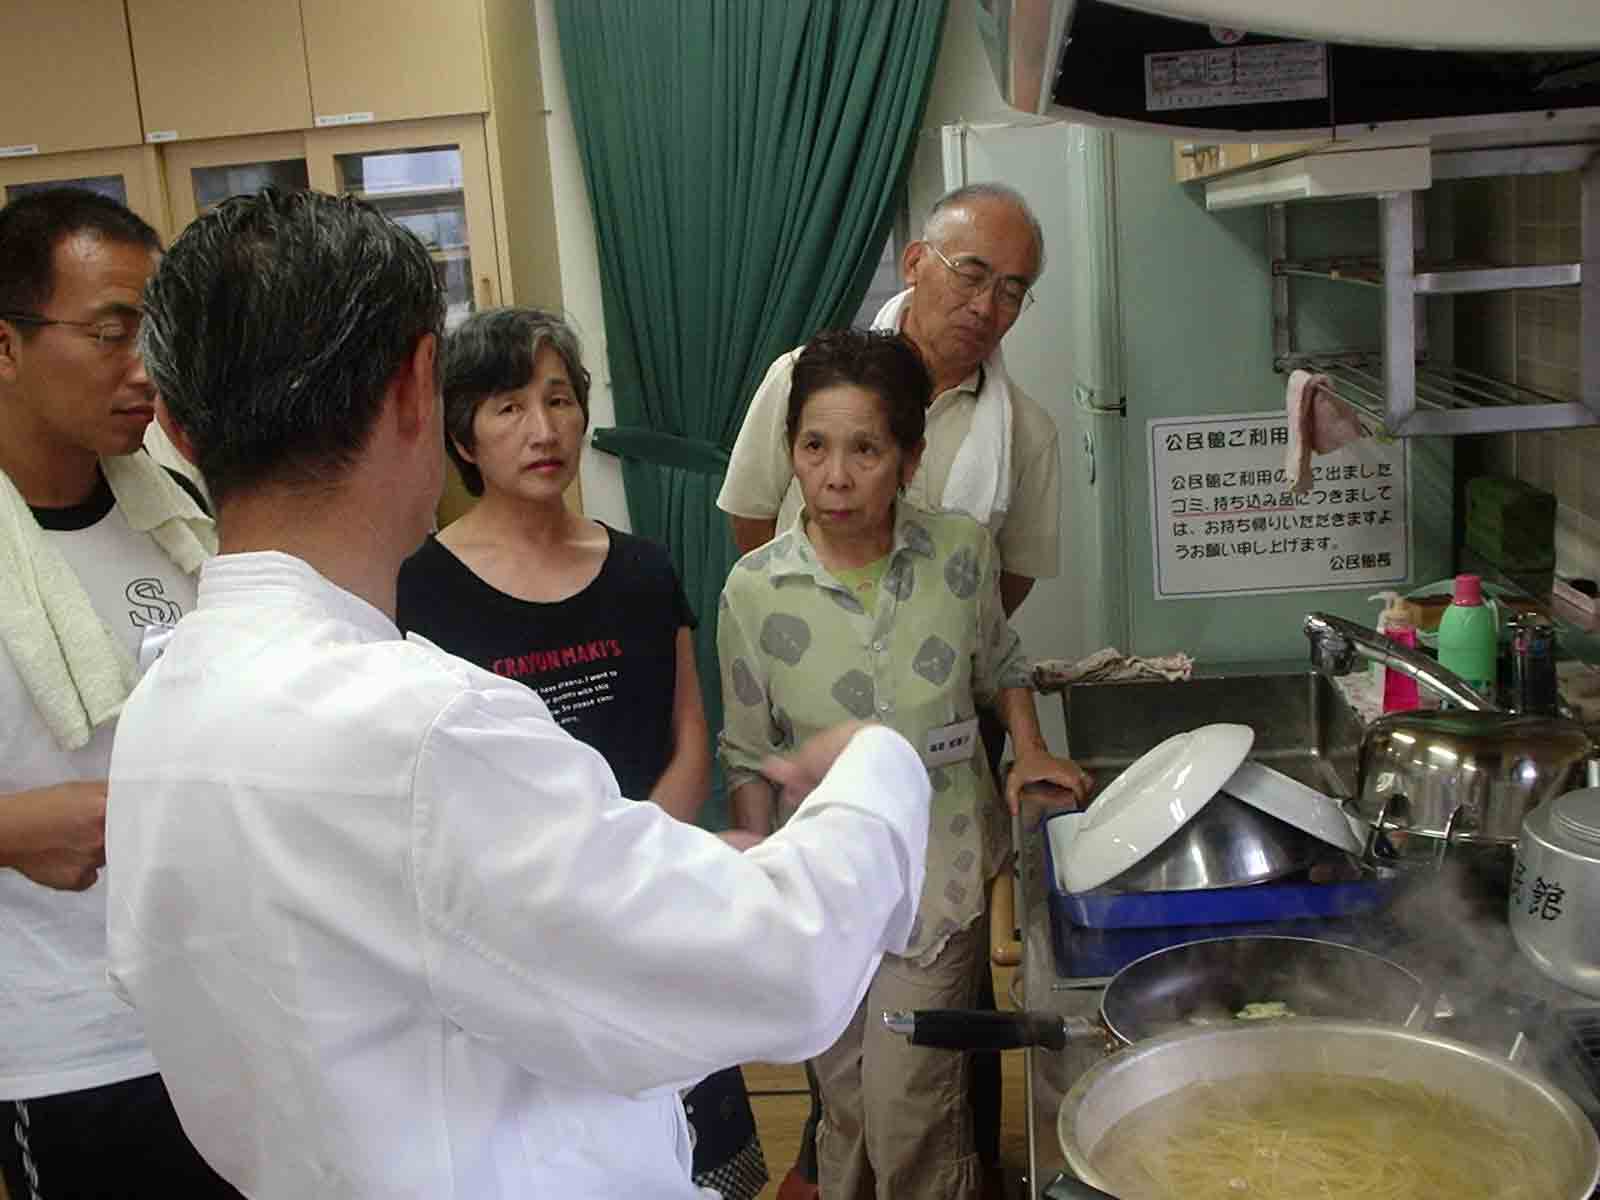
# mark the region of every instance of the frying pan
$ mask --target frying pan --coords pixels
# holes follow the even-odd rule
[[[885,1025],[917,1045],[960,1050],[998,1050],[1034,1046],[1062,1050],[1069,1039],[1111,1039],[1121,1046],[1178,1029],[1236,1022],[1235,1014],[1251,1003],[1281,1002],[1293,1016],[1415,1024],[1423,1014],[1424,984],[1407,969],[1368,951],[1319,939],[1265,935],[1205,939],[1161,949],[1128,964],[1111,979],[1102,995],[1099,1020],[1028,1011],[988,1012],[933,1010],[884,1014]]]

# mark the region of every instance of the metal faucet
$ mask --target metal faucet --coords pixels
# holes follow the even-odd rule
[[[1499,711],[1497,705],[1483,698],[1472,686],[1431,658],[1389,641],[1374,631],[1339,617],[1323,613],[1310,613],[1304,618],[1303,630],[1310,641],[1312,665],[1320,673],[1332,676],[1349,674],[1359,656],[1405,674],[1462,709],[1486,712]]]

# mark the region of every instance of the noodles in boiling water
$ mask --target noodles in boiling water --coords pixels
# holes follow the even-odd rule
[[[1259,1075],[1190,1085],[1141,1107],[1115,1123],[1091,1153],[1090,1165],[1123,1200],[1546,1200],[1558,1194],[1557,1178],[1546,1161],[1549,1151],[1467,1103],[1418,1084],[1310,1072]]]

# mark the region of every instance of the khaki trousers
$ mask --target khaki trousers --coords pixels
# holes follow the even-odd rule
[[[823,1115],[818,1137],[820,1200],[979,1200],[982,1178],[967,1098],[971,1057],[954,1051],[916,1047],[883,1027],[882,1012],[926,1008],[971,1008],[976,999],[976,961],[984,942],[980,923],[954,934],[933,964],[922,968],[907,960],[886,956],[845,1034],[812,1063],[821,1086]]]

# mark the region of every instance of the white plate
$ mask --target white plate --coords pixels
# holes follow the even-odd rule
[[[1091,890],[1114,878],[1155,850],[1206,805],[1247,756],[1253,744],[1253,729],[1237,724],[1213,724],[1170,737],[1130,765],[1087,808],[1061,866],[1062,880],[1070,893]]]
[[[1221,790],[1250,805],[1348,853],[1362,853],[1363,845],[1337,801],[1272,768],[1255,761],[1247,761],[1242,764],[1231,778],[1221,786]]]

